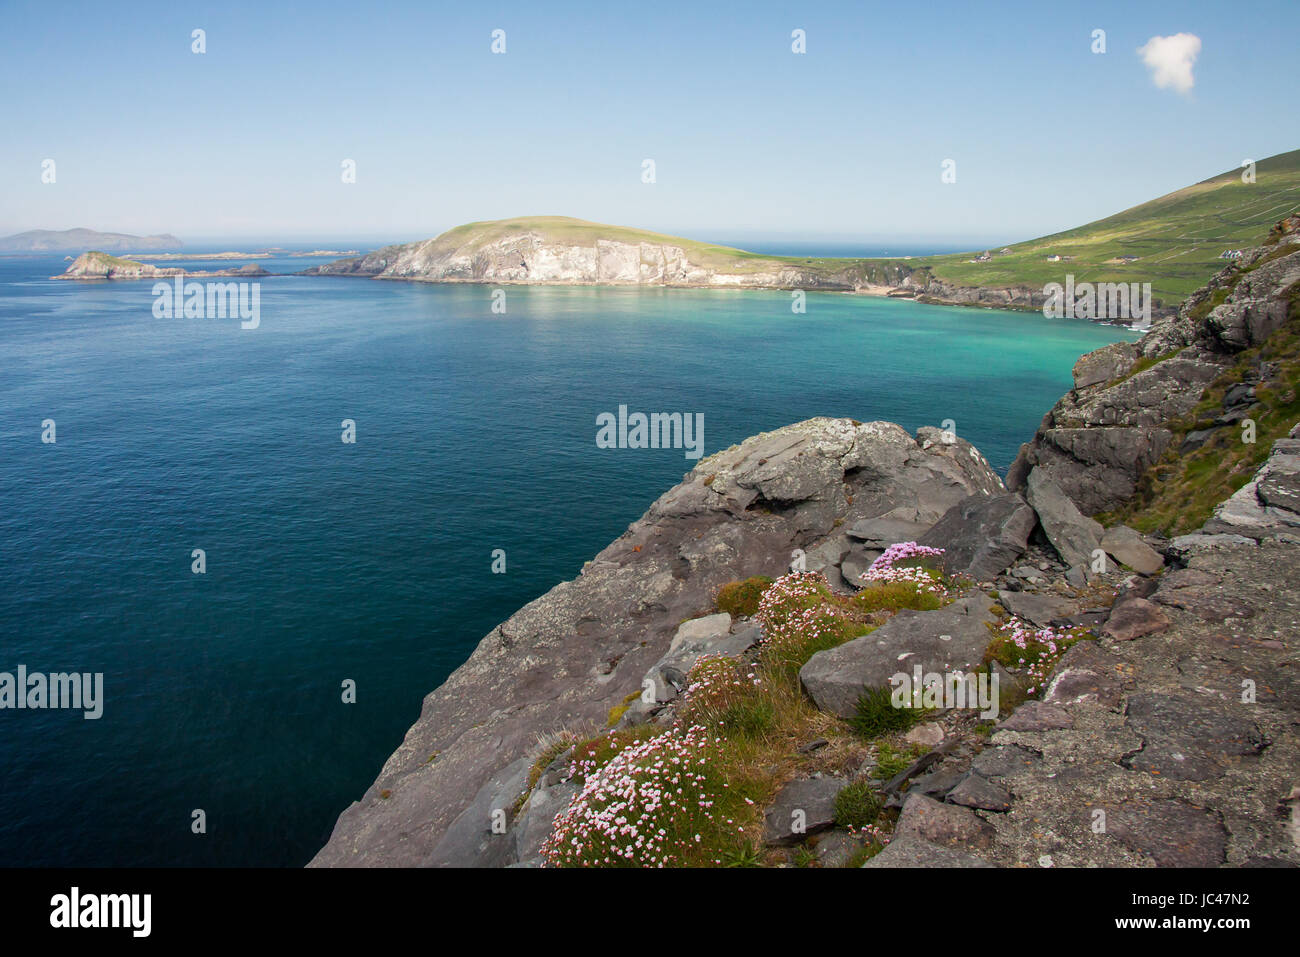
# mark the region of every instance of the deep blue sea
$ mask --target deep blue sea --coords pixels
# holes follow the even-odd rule
[[[65,267],[62,256],[0,258],[0,672],[104,672],[104,716],[86,721],[78,711],[0,710],[0,865],[303,865],[324,842],[339,811],[361,794],[419,713],[422,697],[463,661],[484,634],[526,602],[572,575],[694,465],[678,450],[597,449],[595,416],[625,404],[632,410],[704,413],[706,455],[755,433],[815,415],[894,420],[911,429],[949,419],[1002,470],[1065,389],[1077,356],[1130,333],[1085,322],[831,294],[809,294],[806,315],[792,315],[789,292],[506,287],[506,313],[493,313],[490,288],[282,276],[261,280],[260,327],[245,331],[236,320],[155,319],[151,282],[67,283],[47,280]],[[260,260],[271,271],[303,269],[317,260]],[[356,421],[356,444],[341,442],[341,420]],[[492,574],[492,551],[506,550],[507,573]],[[206,551],[206,574],[191,573],[193,549]],[[56,443],[41,443],[43,420],[56,420]],[[195,809],[206,812],[207,834],[190,832]],[[356,681],[356,704],[342,703],[341,684]]]

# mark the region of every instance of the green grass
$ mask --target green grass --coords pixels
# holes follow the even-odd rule
[[[719,588],[715,602],[717,609],[730,614],[734,617],[752,617],[757,611],[762,594],[773,581],[769,576],[754,576],[748,579],[730,582]]]
[[[856,703],[856,712],[849,724],[855,732],[867,739],[873,739],[893,732],[906,731],[927,717],[931,711],[921,707],[895,707],[892,700],[892,690],[888,687],[867,689]]]
[[[1224,250],[1258,245],[1260,235],[1300,205],[1300,149],[1258,161],[1255,184],[1241,183],[1241,169],[1230,170],[1201,182],[1080,227],[1010,246],[1010,255],[995,255],[988,263],[969,263],[969,253],[924,259],[938,278],[956,283],[986,286],[1026,285],[1038,288],[1049,282],[1063,282],[1066,272],[1074,274],[1076,282],[1152,282],[1154,297],[1167,305],[1177,305],[1226,263],[1218,257]],[[1071,261],[1047,262],[1047,255],[1073,256]],[[1127,255],[1139,257],[1134,263],[1120,263],[1111,261]]]
[[[835,800],[835,825],[842,827],[862,828],[876,823],[879,819],[883,807],[880,797],[873,788],[870,781],[863,779],[850,784],[840,791]]]
[[[914,745],[900,750],[894,747],[890,742],[882,740],[878,743],[877,750],[876,766],[872,773],[875,778],[882,781],[888,781],[906,769],[925,752],[921,745]]]

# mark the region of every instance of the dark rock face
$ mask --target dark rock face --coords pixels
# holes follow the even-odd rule
[[[947,443],[939,429],[921,429],[916,439],[894,424],[814,419],[755,437],[704,460],[572,580],[530,603],[485,637],[468,661],[426,698],[422,714],[360,801],[345,810],[312,866],[422,865],[454,830],[457,849],[478,847],[482,813],[459,818],[481,793],[494,774],[535,751],[538,736],[565,726],[604,726],[608,711],[639,687],[644,674],[666,655],[681,622],[711,610],[713,594],[722,583],[763,573],[774,577],[786,571],[794,550],[816,545],[841,527],[897,509],[930,523],[971,494],[1001,492],[1001,481],[978,453],[961,439]]]
[[[1011,795],[1004,788],[992,783],[978,774],[969,774],[947,794],[947,801],[955,805],[995,812],[1005,812],[1011,808]]]
[[[945,570],[950,574],[965,574],[977,582],[990,580],[1005,570],[1024,552],[1029,536],[1038,521],[1034,512],[1019,495],[1005,494],[974,495],[948,510],[940,520],[917,540],[919,544],[946,549],[942,561]]]
[[[892,675],[902,672],[910,675],[916,666],[922,666],[923,673],[965,671],[979,664],[992,636],[987,626],[995,621],[990,612],[992,602],[985,594],[976,591],[936,611],[901,611],[874,632],[814,655],[799,672],[801,684],[819,708],[847,718],[856,714],[856,703],[866,688],[887,686]]]
[[[1222,820],[1213,811],[1176,800],[1159,800],[1148,802],[1130,802],[1109,812],[1107,820],[1108,835],[1148,858],[1155,865],[1161,867],[1218,867],[1224,863],[1227,839]]]
[[[1176,780],[1201,781],[1222,775],[1226,766],[1240,759],[1256,757],[1267,743],[1265,736],[1244,712],[1247,706],[1242,705],[1235,711],[1222,707],[1171,695],[1139,694],[1128,698],[1125,724],[1143,738],[1143,748],[1123,760],[1126,767]]]
[[[1033,440],[1024,446],[1008,473],[1006,486],[1013,492],[1023,488],[1031,469],[1041,469],[1052,478],[1086,515],[1112,509],[1131,497],[1142,474],[1162,455],[1172,436],[1169,424],[1194,409],[1210,382],[1244,349],[1258,345],[1286,321],[1288,288],[1300,278],[1300,251],[1290,253],[1243,274],[1224,300],[1200,322],[1192,314],[1236,277],[1242,268],[1253,265],[1275,250],[1265,246],[1251,251],[1241,263],[1229,266],[1185,302],[1176,315],[1157,318],[1149,332],[1135,344],[1113,344],[1082,357],[1075,366],[1075,387],[1046,415]],[[1217,426],[1246,418],[1249,394],[1232,395]],[[1132,372],[1138,359],[1160,360],[1136,373]],[[1199,437],[1188,437],[1194,447]]]
[[[1019,707],[1009,718],[998,725],[997,730],[1018,731],[1046,731],[1067,729],[1073,727],[1074,721],[1068,712],[1062,707],[1039,701],[1029,701]]]
[[[835,798],[848,782],[842,778],[823,777],[795,780],[784,786],[777,794],[772,805],[764,814],[764,842],[770,845],[789,846],[801,843],[809,836],[829,829],[835,825]]]
[[[1127,641],[1168,630],[1172,622],[1157,605],[1143,598],[1131,597],[1117,604],[1102,629],[1103,635],[1122,641]]]
[[[936,845],[914,837],[895,838],[879,853],[865,863],[864,868],[988,868],[994,866],[978,856],[962,851]]]
[[[1047,537],[1067,567],[1079,565],[1088,567],[1094,558],[1094,553],[1100,546],[1103,530],[1100,524],[1084,516],[1056,482],[1043,470],[1035,468],[1029,475],[1026,485],[1029,503],[1035,511]]]
[[[1028,592],[1016,592],[1008,591],[999,594],[998,602],[1013,615],[1031,622],[1041,627],[1047,627],[1053,622],[1071,613],[1073,606],[1070,601],[1048,594],[1039,594]]]
[[[1144,541],[1137,531],[1122,525],[1118,525],[1106,530],[1100,544],[1104,551],[1114,559],[1143,575],[1154,575],[1164,567],[1164,561],[1161,555]]]
[[[937,846],[964,850],[975,849],[986,849],[992,846],[994,838],[994,828],[967,808],[951,804],[941,803],[923,795],[915,794],[906,799],[895,828],[895,839],[913,837]]]

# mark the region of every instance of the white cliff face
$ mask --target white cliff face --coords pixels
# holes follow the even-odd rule
[[[551,242],[536,233],[527,233],[474,246],[449,250],[436,239],[388,249],[356,261],[349,270],[383,278],[415,278],[434,281],[657,285],[741,286],[772,286],[795,285],[803,278],[800,271],[772,264],[771,270],[725,273],[691,262],[684,248],[674,245],[599,239],[591,246]]]

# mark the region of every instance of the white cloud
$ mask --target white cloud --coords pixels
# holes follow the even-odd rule
[[[1178,33],[1170,36],[1156,36],[1151,38],[1138,51],[1147,67],[1151,70],[1153,81],[1158,88],[1172,88],[1181,93],[1188,93],[1194,86],[1193,66],[1201,49],[1202,41],[1197,35],[1186,33]]]

